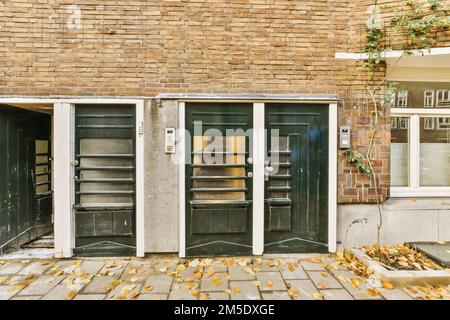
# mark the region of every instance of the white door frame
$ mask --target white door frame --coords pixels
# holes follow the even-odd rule
[[[73,209],[74,199],[73,168],[72,163],[74,150],[74,104],[134,104],[136,108],[136,202],[136,256],[143,257],[145,253],[144,198],[144,175],[145,171],[144,162],[144,99],[116,98],[85,98],[81,97],[67,98],[6,98],[0,97],[0,104],[32,104],[37,103],[53,104],[54,110],[53,120],[54,130],[54,156],[53,166],[54,188],[54,225],[55,247],[55,256],[68,258],[73,256],[74,240],[75,239]]]
[[[265,103],[270,102],[274,102],[293,103],[298,104],[305,103],[327,104],[329,120],[328,125],[328,238],[328,251],[334,253],[337,247],[337,102],[317,102],[297,100],[287,101],[260,101],[256,102],[248,100],[238,102],[249,102],[253,103],[253,128],[256,135],[253,139],[253,197],[252,201],[253,219],[252,223],[253,225],[253,255],[262,255],[264,250],[264,155]],[[178,118],[179,122],[178,139],[178,145],[177,149],[179,162],[179,257],[186,257],[186,236],[185,229],[186,225],[185,216],[185,148],[185,120],[186,102],[213,102],[210,100],[190,100],[179,100],[178,105]],[[236,101],[223,99],[225,100],[212,100],[216,102],[231,103]]]

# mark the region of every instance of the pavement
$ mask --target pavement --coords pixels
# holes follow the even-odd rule
[[[375,288],[354,274],[344,266],[337,264],[333,254],[270,255],[259,257],[228,257],[189,259],[181,259],[174,255],[155,254],[142,258],[92,258],[58,259],[51,258],[39,259],[33,258],[21,259],[15,258],[3,260],[0,256],[0,300],[141,300],[268,300],[361,300],[372,299],[405,300],[430,298],[426,286],[418,287],[395,287],[391,289]],[[439,286],[439,292],[445,292],[434,297],[438,299],[447,298],[450,286]]]

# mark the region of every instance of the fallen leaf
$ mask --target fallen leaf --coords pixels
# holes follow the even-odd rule
[[[111,291],[115,289],[118,285],[122,283],[122,280],[114,279],[106,289],[107,291]]]
[[[288,270],[292,272],[295,271],[296,267],[294,263],[289,263],[287,266]]]
[[[212,282],[214,284],[212,285],[219,286],[221,285],[221,281],[220,278],[216,277],[218,278],[214,278]]]
[[[31,275],[27,275],[24,279],[25,280],[30,280],[34,278],[34,276],[30,274]]]
[[[134,283],[138,281],[138,278],[134,277],[135,278],[131,278],[130,280],[133,284]]]
[[[262,258],[256,258],[255,261],[256,264],[262,264]]]
[[[0,285],[5,284],[12,278],[9,276],[2,276],[4,277],[0,277]]]
[[[326,272],[321,272],[320,274],[324,277],[328,277],[328,273]]]
[[[352,286],[357,289],[361,288],[360,287],[360,281],[358,279],[354,278],[352,279],[351,280]]]
[[[380,292],[377,290],[372,288],[368,288],[368,294],[371,296],[376,296],[380,295]]]
[[[192,296],[193,296],[198,299],[200,296],[200,292],[197,290],[193,290],[192,292]]]
[[[290,288],[286,291],[288,291],[288,293],[291,297],[295,298],[299,296],[297,291],[295,289],[291,288]]]
[[[203,277],[202,276],[201,272],[195,272],[194,274],[194,278],[198,280],[199,280]]]
[[[253,285],[258,287],[261,286],[261,282],[259,281],[253,281],[252,283]]]
[[[265,283],[268,288],[272,288],[273,286],[273,282],[269,280],[267,281],[265,282],[267,283]]]
[[[109,268],[108,269],[112,268],[117,267],[117,265],[113,260],[112,262],[108,262],[105,266],[105,268]]]
[[[224,290],[226,294],[230,295],[231,293],[231,289],[228,288]]]
[[[75,291],[71,291],[68,293],[67,294],[64,299],[67,300],[71,300],[76,296],[77,292]]]
[[[317,285],[317,288],[320,289],[324,289],[326,287],[324,283],[323,282],[319,282]]]
[[[30,262],[30,260],[22,260],[21,263],[26,264]]]
[[[51,261],[44,261],[40,263],[43,267],[44,266],[48,265],[52,263]]]
[[[230,275],[229,274],[225,274],[224,277],[225,280],[230,280]]]
[[[22,283],[11,287],[10,289],[9,287],[9,291],[18,291],[23,289],[27,287],[28,285],[28,283]]]
[[[383,288],[390,290],[392,290],[394,287],[392,284],[386,281],[382,281],[382,284]]]
[[[196,285],[192,282],[188,283],[187,283],[185,287],[186,287],[187,290],[190,290],[196,287]]]
[[[239,294],[241,291],[241,289],[237,287],[236,286],[233,290],[235,294]]]
[[[135,292],[131,294],[130,299],[134,299],[138,297],[140,293],[139,292]]]
[[[322,263],[322,260],[321,259],[312,257],[313,258],[309,258],[305,261],[307,261],[311,263],[318,263],[316,264]]]
[[[323,300],[324,297],[322,293],[318,292],[317,292],[313,294],[313,297],[318,300]]]
[[[145,291],[148,292],[152,291],[153,290],[153,286],[149,285],[145,285],[144,288]]]
[[[201,299],[202,300],[209,300],[210,298],[209,294],[204,294]]]
[[[131,268],[128,272],[128,275],[136,275],[138,272],[138,268],[136,267]]]

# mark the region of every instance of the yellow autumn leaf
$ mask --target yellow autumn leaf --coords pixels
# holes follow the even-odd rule
[[[231,289],[228,288],[224,290],[226,294],[230,295],[231,293]]]
[[[197,290],[193,290],[192,292],[192,296],[196,297],[194,298],[199,298],[200,296],[200,292]]]
[[[323,300],[324,297],[322,293],[318,292],[317,292],[313,294],[313,297],[318,300]]]
[[[296,267],[294,263],[289,263],[287,266],[288,270],[292,272],[295,271]]]
[[[262,270],[258,268],[259,267],[253,266],[252,270],[255,272],[259,272]]]
[[[273,286],[273,282],[269,280],[267,281],[265,282],[267,283],[265,283],[268,288],[272,288]]]
[[[354,278],[352,279],[351,280],[352,286],[357,289],[361,288],[360,287],[360,281],[358,279]]]
[[[252,283],[253,285],[258,287],[261,286],[261,282],[259,281],[253,281]]]
[[[196,285],[192,282],[188,283],[187,283],[185,287],[187,290],[190,290],[196,287]]]
[[[145,291],[148,292],[152,291],[153,290],[153,286],[149,285],[145,285],[144,288]]]
[[[319,282],[317,285],[317,288],[320,289],[324,289],[326,287],[324,283],[323,282]]]
[[[383,288],[390,290],[392,290],[394,287],[392,284],[386,281],[382,281],[382,284]]]
[[[321,272],[321,274],[320,272],[321,276],[326,277],[328,277],[328,273],[326,272]]]
[[[203,294],[202,298],[200,299],[203,300],[209,300],[210,298],[209,294]]]
[[[128,275],[136,275],[138,272],[138,268],[136,267],[131,268],[128,272]]]
[[[256,258],[255,261],[256,264],[262,264],[262,258]]]
[[[161,268],[160,267],[159,272],[165,273],[168,269],[167,266]]]
[[[215,284],[215,286],[219,286],[221,285],[221,281],[220,278],[214,278],[212,282],[214,286]]]
[[[237,287],[236,286],[233,290],[235,294],[239,294],[241,291],[241,289]]]
[[[111,291],[115,289],[121,282],[122,284],[122,280],[119,280],[115,279],[115,281],[114,279],[106,289],[107,291]]]
[[[322,263],[322,260],[321,259],[312,257],[313,258],[309,258],[305,261],[307,261],[311,263],[318,263],[316,264]]]
[[[44,266],[51,264],[51,261],[44,261],[40,263],[43,267]]]
[[[10,288],[9,287],[9,291],[18,291],[23,289],[27,287],[28,285],[27,283],[23,283],[21,284],[20,284],[13,286]]]
[[[131,294],[130,299],[134,299],[138,297],[140,293],[139,292],[135,292]]]
[[[199,280],[203,277],[202,276],[201,272],[195,272],[194,274],[194,278],[198,280]]]
[[[76,296],[77,292],[75,291],[71,291],[65,296],[65,300],[71,300]]]
[[[225,274],[224,277],[225,280],[230,280],[230,275],[229,274]]]
[[[368,290],[368,294],[371,296],[376,296],[380,295],[380,293],[377,289],[369,288]]]
[[[35,277],[34,276],[30,274],[31,275],[27,275],[24,279],[25,280],[31,280]]]
[[[299,296],[297,291],[295,289],[291,288],[288,289],[288,293],[291,297],[295,298]]]

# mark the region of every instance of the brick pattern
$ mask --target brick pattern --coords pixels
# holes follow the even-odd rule
[[[353,143],[362,150],[370,138],[370,120],[366,110],[371,107],[363,88],[365,76],[357,71],[353,61],[339,61],[334,58],[335,52],[359,52],[364,42],[362,23],[367,21],[369,0],[328,0],[300,1],[278,0],[201,0],[145,1],[91,0],[74,6],[75,2],[63,0],[0,0],[0,95],[40,96],[55,95],[100,96],[150,96],[164,92],[253,93],[336,93],[342,98],[339,108],[339,124],[351,124],[354,132]],[[338,175],[338,202],[374,202],[374,184],[347,164],[340,153]],[[388,196],[390,151],[389,110],[381,110],[380,122],[382,131],[375,139],[372,154],[376,161],[380,189],[379,193],[384,199]],[[407,0],[379,0],[383,19],[389,19]],[[439,46],[450,45],[450,32],[437,37]],[[77,12],[81,13],[78,25]]]

